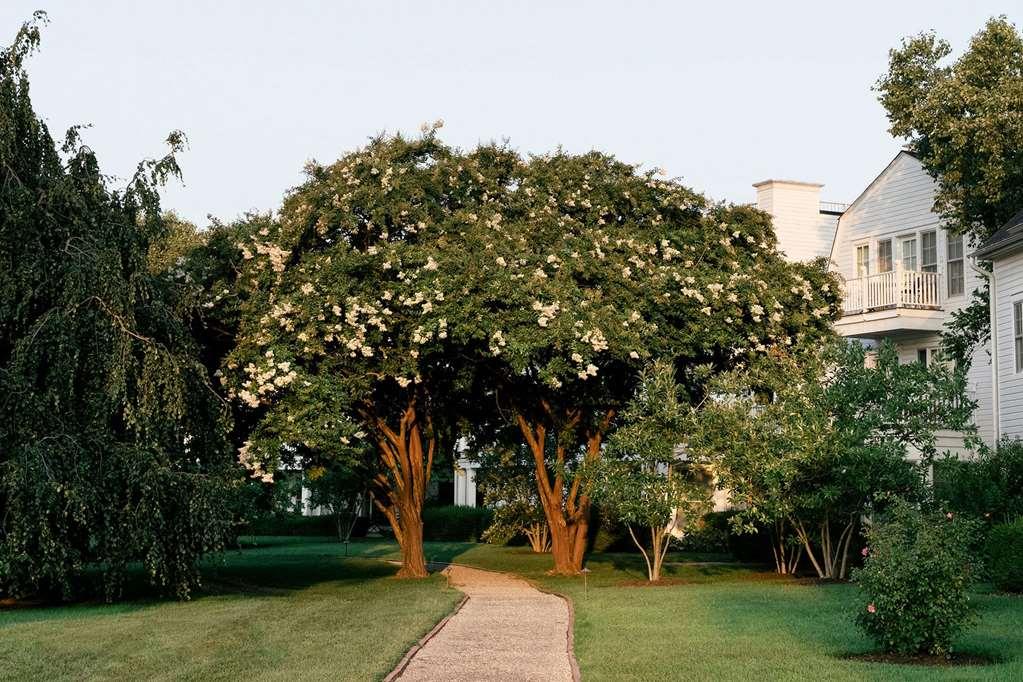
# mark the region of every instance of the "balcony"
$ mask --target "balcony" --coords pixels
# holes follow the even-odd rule
[[[914,332],[936,332],[941,330],[945,317],[942,307],[942,274],[938,272],[921,272],[897,269],[892,271],[846,281],[843,288],[843,314],[836,324],[837,331],[844,336],[868,338],[879,338]]]

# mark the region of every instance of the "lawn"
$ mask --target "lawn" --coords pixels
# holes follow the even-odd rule
[[[567,595],[575,607],[575,650],[584,680],[814,680],[1023,680],[1023,598],[979,593],[974,597],[982,619],[958,643],[959,650],[999,658],[997,665],[937,669],[842,660],[844,655],[871,651],[873,644],[852,625],[852,610],[858,607],[855,587],[845,584],[822,585],[781,580],[750,567],[692,563],[668,566],[668,586],[645,586],[642,560],[632,555],[607,554],[591,556],[585,587],[582,578],[554,578],[546,575],[550,557],[534,555],[525,549],[454,543],[428,543],[427,554],[437,561],[446,560],[523,575],[541,587]],[[359,550],[371,556],[387,556],[392,547],[368,543]]]
[[[390,577],[396,568],[382,560],[397,557],[395,544],[383,541],[354,542],[348,550],[335,542],[313,538],[249,538],[249,549],[229,554],[221,564],[209,567],[207,592],[188,603],[150,601],[118,605],[0,611],[0,677],[23,679],[141,679],[374,679],[384,675],[411,644],[459,600],[438,576],[426,581],[398,581]],[[781,580],[752,566],[680,561],[715,557],[681,556],[667,568],[668,586],[647,587],[641,560],[628,554],[600,554],[589,558],[587,579],[547,577],[549,558],[518,548],[432,542],[425,548],[430,559],[518,573],[543,588],[567,595],[575,605],[575,652],[585,679],[596,680],[918,680],[1023,679],[1023,599],[980,592],[975,598],[983,618],[960,642],[961,650],[998,657],[999,664],[939,670],[844,661],[843,655],[869,651],[872,644],[851,625],[856,589],[848,585],[819,585]]]
[[[206,571],[206,590],[189,602],[141,601],[115,605],[79,605],[67,607],[0,610],[0,680],[124,680],[128,679],[239,680],[379,679],[392,669],[408,648],[454,607],[462,595],[448,587],[440,575],[425,581],[399,581],[392,577],[397,567],[376,559],[344,558],[338,544],[299,542],[231,553]]]

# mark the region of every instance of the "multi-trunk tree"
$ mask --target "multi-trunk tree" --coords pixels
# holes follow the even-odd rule
[[[673,538],[681,538],[712,508],[713,472],[701,463],[690,460],[681,446],[689,433],[690,407],[681,394],[672,364],[658,360],[644,371],[635,396],[623,412],[620,427],[609,437],[606,456],[595,464],[588,474],[593,477],[593,495],[603,511],[628,528],[630,536],[644,557],[650,582],[660,580],[665,558]]]
[[[375,503],[390,522],[402,551],[401,577],[423,577],[427,572],[422,543],[422,507],[437,454],[454,446],[456,422],[472,394],[476,364],[453,344],[449,329],[459,322],[462,277],[449,274],[461,261],[448,257],[448,244],[470,215],[481,214],[498,197],[507,167],[499,150],[484,147],[468,156],[447,148],[428,127],[420,139],[380,138],[328,166],[310,165],[307,181],[287,197],[279,219],[270,219],[237,244],[244,263],[238,286],[244,291],[238,343],[223,367],[231,397],[249,407],[257,424],[240,455],[255,476],[269,481],[282,460],[295,454],[345,461],[377,460]]]
[[[177,173],[174,154],[183,144],[180,134],[170,136],[171,154],[159,161],[143,162],[124,190],[112,190],[94,155],[71,129],[60,151],[32,107],[23,61],[39,42],[38,23],[29,23],[0,59],[0,594],[49,593],[69,597],[75,592],[75,576],[88,566],[98,566],[108,598],[116,595],[127,566],[140,561],[149,580],[167,592],[186,598],[199,581],[197,562],[205,554],[220,549],[231,533],[231,493],[235,478],[224,410],[208,381],[193,340],[178,315],[182,303],[157,264],[150,263],[150,245],[165,238],[169,227],[161,213],[157,191],[162,180]]]
[[[570,574],[580,571],[588,537],[591,502],[589,484],[577,469],[600,458],[605,439],[623,406],[631,399],[642,368],[657,357],[676,364],[687,401],[699,393],[704,376],[773,347],[796,344],[826,332],[836,313],[837,285],[820,264],[790,265],[778,254],[768,215],[749,208],[717,206],[683,186],[595,152],[579,156],[560,152],[517,162],[501,203],[467,216],[459,231],[462,316],[453,330],[493,395],[497,408],[517,425],[533,456],[537,488],[550,531],[555,573]]]
[[[900,364],[896,349],[887,343],[869,357],[861,344],[841,341],[816,349],[807,349],[798,354],[776,353],[752,363],[750,367],[723,374],[713,381],[714,392],[698,410],[688,446],[696,457],[713,464],[738,513],[733,519],[738,529],[751,532],[766,527],[770,534],[778,573],[794,573],[805,556],[819,577],[843,579],[849,568],[848,556],[861,516],[871,513],[895,496],[913,500],[921,494],[926,464],[937,454],[935,433],[941,429],[967,430],[973,405],[965,396],[963,374],[936,363],[929,368],[919,363]]]

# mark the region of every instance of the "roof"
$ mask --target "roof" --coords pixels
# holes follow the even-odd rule
[[[917,154],[907,149],[903,148],[897,153],[885,167],[867,186],[846,208],[842,215],[843,216],[847,214],[863,200],[867,196],[903,155],[905,155],[919,162],[919,158]],[[838,242],[839,234],[842,228],[841,216],[833,237],[831,255],[835,254],[834,253],[835,246]]]
[[[998,253],[1015,246],[1023,244],[1023,210],[1017,213],[1005,224],[980,245],[974,252],[974,256],[981,259],[987,260]]]

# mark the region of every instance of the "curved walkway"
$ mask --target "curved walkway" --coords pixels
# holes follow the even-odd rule
[[[444,570],[451,584],[468,595],[461,607],[426,638],[389,678],[405,681],[500,680],[560,681],[571,682],[574,678],[570,636],[571,618],[567,602],[561,597],[541,592],[523,580],[508,575],[453,565]]]

